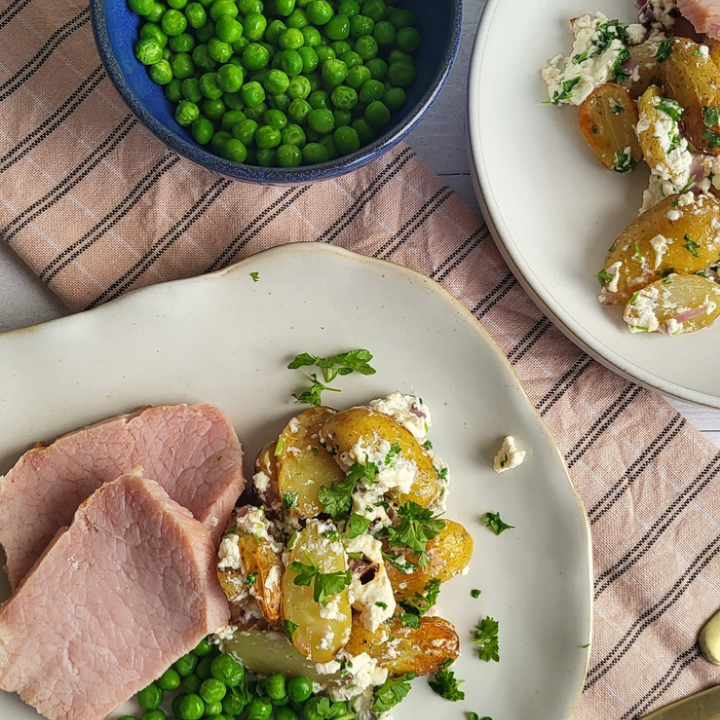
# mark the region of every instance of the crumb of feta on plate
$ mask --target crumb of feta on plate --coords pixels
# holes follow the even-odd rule
[[[501,447],[494,459],[493,466],[496,472],[500,473],[516,467],[522,464],[527,453],[517,447],[513,436],[505,436]]]

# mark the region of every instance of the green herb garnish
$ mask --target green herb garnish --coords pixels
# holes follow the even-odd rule
[[[500,518],[500,512],[496,513],[486,513],[484,517],[485,524],[497,535],[499,535],[507,529],[514,529],[514,526],[509,525]]]
[[[459,689],[461,684],[465,681],[459,681],[455,678],[453,670],[443,669],[436,673],[433,678],[429,680],[429,684],[432,690],[445,699],[455,702],[465,699],[465,693]]]
[[[489,616],[479,621],[473,632],[473,637],[471,644],[476,645],[479,658],[487,662],[492,661],[499,662],[499,652],[498,637],[499,625],[498,621]]]
[[[308,586],[313,582],[313,597],[316,603],[325,605],[332,596],[342,592],[344,588],[351,584],[352,575],[350,570],[327,573],[321,573],[317,564],[306,549],[304,553],[309,562],[309,566],[296,560],[290,565],[290,569],[297,574],[293,584],[300,586]]]

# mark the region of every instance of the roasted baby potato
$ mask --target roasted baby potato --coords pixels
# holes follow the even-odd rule
[[[663,86],[663,94],[677,101],[684,110],[682,124],[686,137],[700,151],[715,155],[720,153],[720,142],[714,141],[720,133],[717,110],[720,106],[718,91],[720,80],[720,71],[708,54],[702,50],[700,45],[685,38],[673,38],[668,47],[669,55],[659,63],[658,70]]]
[[[658,86],[652,85],[643,94],[638,103],[637,135],[642,153],[648,165],[654,173],[665,179],[682,175],[691,160],[686,141],[680,138],[679,124],[683,110],[675,100],[663,97]]]
[[[400,495],[396,498],[401,504],[411,500],[426,508],[436,497],[440,488],[439,479],[431,458],[408,430],[388,415],[377,412],[367,407],[356,407],[337,413],[324,424],[320,433],[320,439],[330,453],[344,470],[349,469],[355,461],[362,463],[375,462],[382,466],[386,455],[391,446],[398,445],[400,450],[397,455],[409,460],[416,465],[416,474],[409,493]]]
[[[314,587],[317,577],[307,585],[294,584],[299,575],[292,564],[298,562],[308,567],[316,564],[319,574],[343,574],[348,572],[342,543],[333,524],[311,519],[299,534],[291,551],[282,580],[282,615],[285,626],[292,628],[292,643],[303,656],[317,663],[329,662],[345,644],[349,636],[351,623],[351,611],[348,587],[344,586],[342,591],[331,596],[325,604],[314,600]],[[337,539],[332,539],[333,532]]]
[[[606,83],[596,88],[579,106],[578,119],[581,132],[587,143],[604,167],[619,173],[626,173],[632,171],[643,157],[635,131],[638,118],[636,108],[628,90],[618,84]]]
[[[323,506],[319,502],[317,496],[320,487],[329,487],[333,482],[343,480],[346,475],[321,444],[319,438],[319,433],[324,423],[337,412],[327,407],[312,407],[291,420],[281,433],[278,444],[279,448],[276,459],[278,491],[285,510],[302,518],[313,518],[321,512]]]
[[[218,578],[221,586],[231,604],[243,607],[250,598],[254,598],[265,620],[272,625],[278,623],[280,618],[281,594],[280,582],[283,570],[281,551],[280,547],[257,532],[250,532],[243,529],[236,512],[231,519],[231,525],[222,542],[221,549],[227,552],[225,545],[229,543],[235,546],[234,551],[239,559],[240,568],[222,567],[222,561],[218,570]],[[254,507],[250,512],[257,512]]]
[[[720,203],[713,197],[701,195],[695,196],[688,194],[681,196],[669,196],[637,218],[614,242],[606,258],[604,269],[598,275],[604,284],[603,301],[607,304],[626,304],[636,291],[672,272],[690,274],[703,270],[717,261],[720,250],[720,239],[716,228],[720,228]]]
[[[423,594],[430,580],[437,579],[444,582],[462,572],[469,562],[473,551],[473,539],[461,524],[450,520],[444,520],[445,526],[436,536],[428,541],[426,551],[429,561],[427,565],[417,566],[414,572],[407,574],[396,568],[388,558],[385,559],[385,565],[396,601],[400,602],[418,594]],[[407,548],[390,549],[387,545],[387,540],[383,541],[385,553],[397,555],[402,563],[412,560],[412,552]]]
[[[637,74],[632,73],[630,77],[622,83],[629,91],[632,98],[636,99],[640,97],[650,85],[659,82],[657,54],[661,41],[656,40],[654,41],[649,41],[629,47],[630,58],[635,61]]]
[[[624,319],[633,332],[658,332],[670,335],[686,334],[707,327],[715,321],[720,313],[720,286],[711,280],[699,275],[681,275],[671,274],[667,278],[656,281],[635,293],[625,307]]]
[[[414,672],[419,676],[437,672],[447,659],[453,660],[458,657],[460,649],[460,641],[454,626],[448,621],[438,617],[423,617],[419,619],[420,628],[407,627],[399,616],[383,624],[374,632],[368,631],[357,615],[353,621],[350,638],[345,650],[354,656],[364,652],[377,660],[380,667],[387,669],[390,676],[399,676],[405,673]]]
[[[253,479],[254,487],[256,493],[265,508],[274,512],[281,512],[283,507],[283,501],[279,491],[278,482],[278,473],[275,452],[277,441],[271,441],[266,444],[257,455],[255,461],[255,475]]]

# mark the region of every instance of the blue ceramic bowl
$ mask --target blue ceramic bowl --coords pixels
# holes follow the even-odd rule
[[[227,161],[194,142],[188,131],[175,122],[173,108],[164,96],[163,89],[150,79],[146,68],[135,58],[133,49],[138,37],[140,17],[130,10],[125,0],[90,0],[93,28],[102,61],[116,88],[138,118],[159,138],[174,151],[206,168],[239,181],[276,185],[305,183],[334,178],[365,165],[395,145],[414,128],[436,99],[450,71],[456,55],[460,37],[463,0],[401,0],[398,6],[413,10],[422,40],[421,48],[416,55],[417,79],[407,90],[407,99],[401,111],[394,116],[385,132],[372,143],[351,154],[320,164],[295,168],[267,168]]]

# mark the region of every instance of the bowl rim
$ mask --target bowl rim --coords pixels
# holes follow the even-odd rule
[[[90,0],[91,22],[95,41],[102,63],[114,87],[135,115],[161,142],[184,158],[216,173],[235,180],[272,185],[294,185],[316,181],[334,179],[364,166],[389,150],[413,130],[437,99],[451,71],[458,52],[461,34],[464,0],[452,0],[452,13],[450,39],[440,65],[432,78],[430,85],[410,114],[389,132],[355,152],[323,163],[292,168],[265,167],[234,162],[215,154],[183,137],[178,131],[161,123],[132,92],[126,81],[109,39],[106,18],[107,5],[115,0]]]

